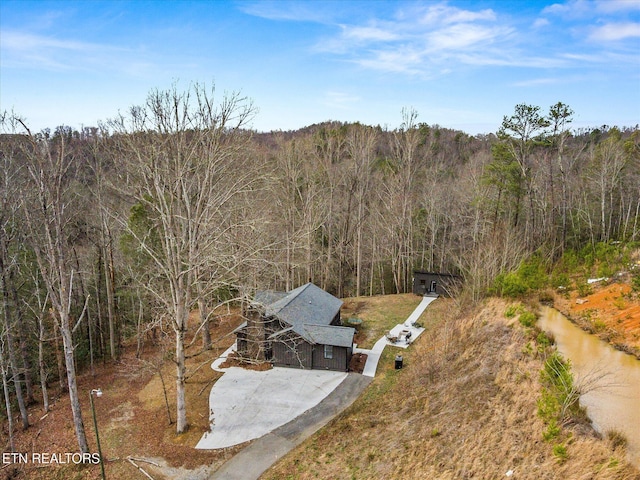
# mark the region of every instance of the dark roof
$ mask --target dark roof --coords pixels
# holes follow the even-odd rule
[[[310,343],[340,346],[351,346],[355,332],[354,328],[334,326],[330,324],[339,312],[343,302],[310,282],[287,293],[277,292],[258,292],[253,302],[265,307],[265,315],[269,317],[275,317],[291,326],[272,335],[277,336],[285,332],[292,330]]]
[[[293,326],[300,324],[329,325],[333,320],[340,310],[343,302],[337,298],[311,283],[308,283],[293,290],[278,300],[266,306],[266,316],[275,316]]]
[[[280,292],[269,290],[263,291],[257,291],[252,303],[261,306],[265,307],[289,295],[285,292]]]
[[[353,338],[355,333],[355,329],[350,327],[331,326],[311,325],[304,325],[304,329],[307,333],[307,337],[312,343],[324,345],[330,345],[344,347],[351,347],[353,343]]]
[[[460,278],[461,278],[460,275],[451,274],[449,273],[431,272],[423,270],[414,270],[413,272],[414,276],[415,274],[430,275],[443,277]]]

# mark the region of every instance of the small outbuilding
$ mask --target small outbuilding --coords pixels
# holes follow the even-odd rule
[[[462,278],[459,276],[446,273],[437,273],[418,270],[413,271],[413,293],[417,295],[426,296],[432,295],[436,296],[451,297],[455,288],[461,284]]]

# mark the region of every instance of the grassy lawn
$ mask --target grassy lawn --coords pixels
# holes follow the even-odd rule
[[[356,326],[357,333],[355,341],[359,348],[370,349],[382,336],[396,325],[405,321],[421,301],[422,297],[411,294],[394,295],[370,297],[357,297],[345,299],[342,314],[343,322],[348,325],[347,321],[351,316],[361,319],[362,323]],[[429,308],[418,321],[424,324],[424,317],[428,315]]]

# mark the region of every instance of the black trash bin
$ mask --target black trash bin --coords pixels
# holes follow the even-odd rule
[[[403,366],[403,359],[402,355],[397,355],[395,358],[395,369],[401,369]]]

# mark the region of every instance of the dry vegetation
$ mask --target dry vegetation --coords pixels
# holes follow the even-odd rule
[[[262,477],[266,479],[355,478],[486,479],[503,478],[510,469],[514,472],[512,478],[547,479],[569,478],[628,479],[640,478],[637,470],[625,463],[624,448],[598,438],[587,424],[575,424],[564,427],[567,458],[561,459],[553,453],[553,446],[543,440],[544,423],[537,415],[536,401],[540,394],[539,373],[543,363],[541,356],[524,348],[531,339],[517,321],[504,319],[504,302],[492,300],[473,315],[454,314],[453,302],[440,299],[427,309],[428,329],[405,354],[406,367],[398,371],[392,369],[394,349],[386,349],[376,379],[359,400],[327,427],[309,439]]]
[[[138,465],[153,476],[154,480],[171,479],[195,480],[207,478],[212,471],[229,458],[241,447],[217,451],[197,450],[193,448],[208,428],[209,393],[213,383],[221,374],[212,370],[210,365],[235,339],[227,334],[240,323],[238,315],[220,317],[220,326],[211,329],[212,339],[223,338],[214,348],[188,360],[187,394],[189,430],[180,436],[175,434],[175,365],[166,360],[162,367],[173,424],[169,423],[160,375],[151,366],[158,356],[149,343],[143,363],[135,359],[135,345],[127,348],[120,362],[97,367],[95,378],[88,373],[79,376],[79,388],[84,421],[92,452],[97,452],[88,392],[94,388],[102,388],[103,396],[95,400],[102,451],[107,461],[105,467],[107,479],[145,479],[126,458],[132,455]],[[20,452],[76,452],[78,447],[70,417],[69,395],[64,393],[58,395],[48,415],[43,418],[39,405],[30,409],[32,425],[28,431],[19,433],[16,440],[16,450]],[[0,469],[0,479],[100,479],[100,466],[12,464]],[[201,342],[196,341],[188,353],[196,353]]]
[[[406,366],[401,370],[392,369],[396,349],[386,347],[375,380],[351,408],[295,450],[263,476],[267,479],[352,478],[490,479],[501,478],[511,469],[517,479],[589,478],[630,480],[640,478],[640,474],[626,463],[623,442],[599,439],[587,424],[574,424],[564,428],[563,436],[568,456],[563,461],[553,454],[553,445],[542,439],[545,426],[536,413],[536,401],[540,394],[539,374],[543,358],[524,346],[532,339],[515,319],[505,319],[506,303],[493,299],[474,314],[460,314],[451,300],[439,299],[429,307],[420,320],[428,330],[407,350],[402,350]],[[194,372],[187,382],[190,431],[177,437],[173,425],[169,425],[160,376],[134,362],[133,350],[128,350],[119,364],[99,368],[95,377],[85,373],[79,379],[84,418],[93,452],[96,442],[89,407],[89,390],[100,386],[105,393],[96,403],[103,452],[108,460],[106,467],[107,479],[145,479],[128,460],[129,455],[155,479],[203,480],[244,446],[217,451],[197,451],[193,447],[208,428],[208,392],[219,374],[210,369],[208,364],[232,342],[232,337],[225,337],[239,322],[237,316],[226,317],[212,333],[213,338],[224,338],[217,348],[190,360],[189,369]],[[73,452],[78,449],[70,420],[68,395],[59,395],[50,413],[43,419],[35,406],[31,411],[33,427],[18,435],[17,450],[25,452]],[[361,317],[362,344],[372,343],[385,329],[406,318],[420,300],[411,294],[346,300],[343,318]],[[1,469],[0,478],[49,479],[100,479],[99,466],[62,466],[8,465]],[[172,378],[174,366],[167,362],[163,369],[172,414],[175,421],[175,383]]]
[[[345,323],[352,317],[361,319],[362,323],[357,326],[357,334],[354,341],[359,348],[370,349],[379,338],[396,325],[406,320],[420,302],[421,298],[411,294],[390,295],[369,297],[357,297],[345,299],[341,312],[341,317]]]

